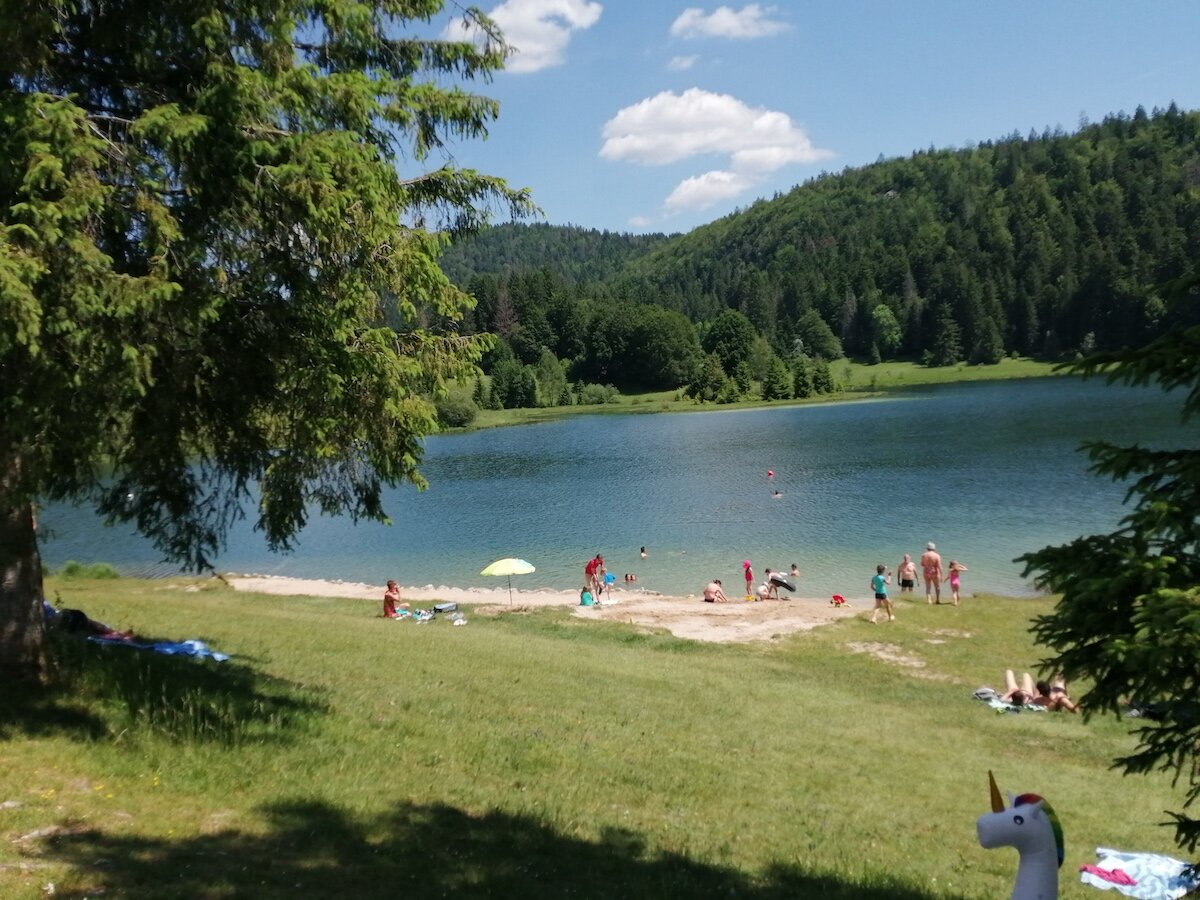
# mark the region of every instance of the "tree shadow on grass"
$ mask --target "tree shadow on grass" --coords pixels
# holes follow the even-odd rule
[[[90,831],[61,836],[46,848],[46,855],[75,868],[79,881],[58,891],[61,896],[80,897],[100,891],[123,898],[308,897],[376,898],[473,897],[558,898],[564,897],[835,898],[862,900],[929,900],[933,895],[901,879],[880,875],[866,884],[793,866],[777,866],[758,879],[733,869],[700,863],[675,854],[651,854],[639,835],[616,830],[593,842],[560,835],[532,819],[495,812],[475,817],[453,807],[403,805],[375,819],[355,819],[335,807],[320,803],[280,804],[265,810],[269,828],[263,832],[230,831],[173,840]]]
[[[110,733],[145,729],[175,741],[235,746],[245,741],[286,740],[324,707],[310,691],[265,675],[250,666],[234,661],[219,662],[180,656],[167,656],[131,647],[90,642],[77,635],[54,634],[50,645],[54,666],[48,683],[0,696],[0,740],[15,736],[44,737],[57,734],[91,740]]]

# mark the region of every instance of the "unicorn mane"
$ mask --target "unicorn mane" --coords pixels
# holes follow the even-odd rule
[[[1058,867],[1062,865],[1065,857],[1063,833],[1059,820],[1051,805],[1040,795],[1033,793],[1026,793],[1015,797],[1011,803],[1014,808],[1019,805],[1041,803],[1043,813],[1047,815],[1055,839]]]

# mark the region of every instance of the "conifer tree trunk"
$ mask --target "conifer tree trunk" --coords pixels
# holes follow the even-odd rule
[[[0,472],[0,682],[9,682],[15,678],[36,678],[45,666],[44,617],[41,609],[42,589],[42,575],[32,503],[27,501],[14,503],[9,500],[17,478],[19,462],[12,460]]]

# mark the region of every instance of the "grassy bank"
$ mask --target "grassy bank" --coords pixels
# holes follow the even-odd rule
[[[932,368],[909,362],[891,362],[869,365],[844,360],[834,364],[832,370],[840,389],[835,393],[805,400],[751,401],[721,405],[710,403],[701,404],[683,397],[682,390],[621,395],[611,404],[526,409],[480,410],[472,428],[487,428],[549,421],[572,415],[667,412],[678,412],[780,406],[846,401],[877,393],[928,385],[975,381],[1009,380],[1052,375],[1054,364],[1026,359],[1004,359],[999,364],[990,366],[960,364],[956,366]]]
[[[1123,778],[1109,769],[1111,758],[1133,747],[1125,722],[1047,714],[997,715],[969,696],[977,685],[999,683],[1003,667],[1035,661],[1026,626],[1049,602],[974,598],[959,609],[900,603],[898,623],[882,627],[854,619],[765,645],[706,645],[570,618],[565,609],[489,616],[469,611],[467,627],[382,621],[374,603],[234,594],[220,585],[123,581],[50,582],[47,593],[113,624],[153,636],[202,638],[236,658],[223,664],[154,656],[119,647],[68,644],[65,657],[74,676],[57,695],[6,694],[0,700],[4,761],[0,774],[0,896],[36,897],[52,882],[59,894],[143,898],[254,896],[366,897],[485,896],[992,898],[1008,895],[1016,852],[979,849],[973,823],[987,808],[986,772],[993,768],[1003,790],[1042,792],[1058,810],[1068,842],[1061,897],[1089,897],[1074,873],[1098,845],[1169,852],[1168,830],[1156,827],[1175,800],[1164,778]]]

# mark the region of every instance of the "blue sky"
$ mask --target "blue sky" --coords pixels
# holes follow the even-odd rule
[[[820,174],[932,147],[950,148],[1047,127],[1075,131],[1083,116],[1096,122],[1111,113],[1178,103],[1182,109],[1200,109],[1200,4],[1194,0],[992,0],[820,0],[767,3],[693,3],[670,0],[508,0],[499,4],[476,1],[502,28],[517,52],[491,83],[472,87],[500,101],[501,112],[485,141],[457,141],[448,148],[455,163],[503,177],[513,186],[530,187],[548,222],[624,232],[687,231]]]

